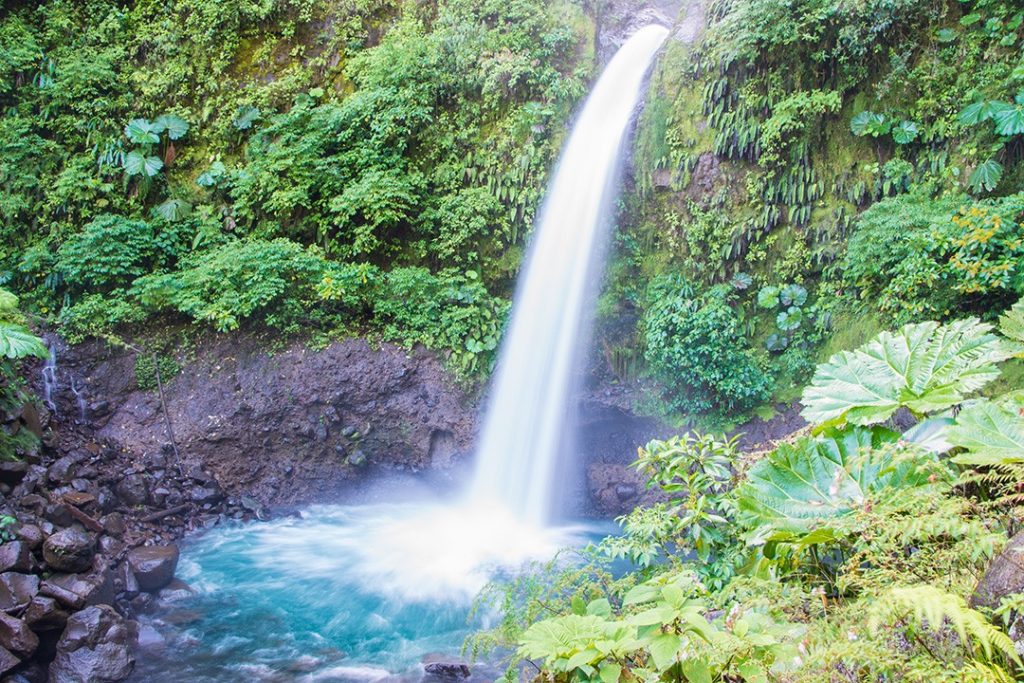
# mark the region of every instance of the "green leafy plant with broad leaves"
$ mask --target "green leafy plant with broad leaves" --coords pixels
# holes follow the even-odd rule
[[[625,534],[606,538],[600,549],[611,558],[627,557],[640,566],[648,566],[668,552],[684,552],[691,549],[702,562],[699,574],[708,585],[721,587],[731,575],[736,557],[730,552],[735,547],[734,506],[730,493],[734,480],[732,468],[737,457],[737,437],[727,438],[692,432],[680,437],[652,441],[640,450],[634,468],[647,477],[647,488],[658,488],[667,495],[668,501],[650,508],[639,508],[618,520]]]
[[[906,325],[897,333],[885,332],[856,350],[839,352],[818,368],[809,386],[803,392],[803,417],[813,423],[869,425],[885,421],[901,406],[920,416],[943,410],[962,401],[1000,375],[996,364],[1012,355],[1005,342],[991,332],[992,326],[972,318],[943,325],[933,322]]]
[[[0,287],[0,420],[0,459],[13,459],[38,447],[38,438],[21,423],[18,417],[24,405],[30,401],[30,397],[17,371],[22,360],[29,358],[46,358],[50,353],[42,340],[31,332],[18,308],[18,297]]]
[[[153,178],[164,168],[165,164],[173,160],[175,153],[173,143],[186,135],[189,129],[188,123],[183,119],[175,115],[165,114],[160,116],[154,121],[142,118],[133,119],[124,127],[124,134],[128,141],[136,147],[124,155],[123,167],[127,177],[140,176],[144,179]],[[166,144],[162,155],[157,153],[162,141]]]
[[[926,484],[934,474],[934,470],[913,459],[901,459],[896,449],[890,447],[897,442],[898,434],[882,428],[853,427],[842,431],[833,430],[816,437],[803,437],[794,442],[781,445],[747,471],[745,480],[737,489],[737,506],[741,520],[762,541],[775,539],[774,532],[782,532],[782,537],[817,531],[822,538],[828,538],[828,521],[850,514],[867,503],[879,489],[911,487]]]
[[[989,159],[978,164],[972,172],[968,179],[968,184],[974,192],[980,192],[984,191],[991,192],[998,186],[1003,174],[1003,165],[994,159]]]

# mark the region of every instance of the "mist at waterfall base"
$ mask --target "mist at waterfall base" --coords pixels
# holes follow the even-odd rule
[[[220,526],[186,543],[178,575],[196,590],[157,614],[150,624],[162,637],[148,639],[163,655],[142,656],[133,681],[307,680],[312,681],[378,680],[403,671],[418,681],[420,659],[430,653],[457,654],[465,635],[487,624],[487,613],[469,620],[471,600],[491,579],[516,572],[530,562],[551,560],[561,548],[581,546],[607,529],[549,525],[559,487],[557,464],[590,311],[590,297],[609,228],[609,212],[623,147],[649,65],[669,31],[658,25],[637,31],[614,56],[596,84],[573,127],[541,211],[514,298],[512,316],[502,344],[476,456],[475,472],[466,491],[443,500],[418,498],[415,502],[393,490],[382,502],[310,507],[301,516],[261,524]]]

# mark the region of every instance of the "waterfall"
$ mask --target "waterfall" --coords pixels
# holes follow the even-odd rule
[[[535,228],[525,264],[519,276],[509,326],[502,342],[469,496],[477,502],[504,507],[521,520],[537,524],[548,523],[553,506],[559,453],[563,446],[569,405],[589,319],[589,298],[610,223],[610,208],[616,193],[615,183],[631,119],[640,99],[645,75],[668,31],[662,26],[648,26],[635,33],[616,53],[589,96],[566,144]]]

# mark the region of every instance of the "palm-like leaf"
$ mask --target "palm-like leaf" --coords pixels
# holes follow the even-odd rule
[[[988,191],[994,190],[998,185],[1002,177],[1003,167],[999,162],[993,159],[990,159],[983,162],[976,167],[968,179],[968,183],[972,190],[979,192],[983,190]]]
[[[160,130],[152,123],[146,119],[138,118],[131,121],[127,124],[124,130],[126,136],[132,143],[146,145],[159,143],[159,134]]]
[[[999,370],[994,364],[1011,356],[1011,349],[990,331],[992,327],[973,318],[943,325],[933,322],[906,325],[897,333],[885,332],[853,352],[841,352],[819,367],[802,397],[804,419],[816,424],[849,422],[863,426],[887,420],[900,406],[920,415],[945,409],[960,402],[998,376]]]
[[[1018,104],[1014,105],[1004,104],[997,108],[993,115],[993,119],[995,124],[997,134],[1008,136],[1018,135],[1024,133],[1024,105]]]
[[[1024,462],[1024,417],[1021,412],[1024,408],[1024,392],[1016,392],[997,401],[981,401],[962,410],[946,435],[951,445],[967,449],[964,453],[956,456],[952,459],[959,464],[977,466],[987,466],[1020,463]]]
[[[125,172],[130,176],[139,175],[144,175],[148,177],[153,177],[163,168],[163,162],[158,156],[152,155],[147,157],[136,149],[125,156],[124,165]]]
[[[862,506],[871,493],[885,487],[917,486],[927,482],[929,473],[920,471],[909,463],[896,464],[890,451],[880,449],[883,445],[894,443],[898,438],[897,433],[878,427],[833,431],[822,437],[805,437],[792,444],[784,444],[753,466],[737,492],[738,506],[743,523],[752,528],[768,526],[775,531],[805,533],[832,519],[845,515]]]
[[[25,326],[9,322],[0,322],[0,356],[9,359],[18,359],[33,356],[41,358],[47,358],[49,352],[42,340],[36,336]]]

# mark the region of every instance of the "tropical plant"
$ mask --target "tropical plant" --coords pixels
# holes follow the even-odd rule
[[[902,407],[919,416],[943,410],[962,401],[997,377],[999,373],[996,363],[1010,357],[1011,353],[1005,342],[991,332],[992,326],[967,318],[944,325],[933,322],[906,325],[897,333],[884,332],[858,349],[838,353],[817,369],[801,400],[805,419],[816,424],[841,424],[845,422],[861,425],[875,424],[886,420]]]
[[[912,487],[927,483],[936,472],[917,457],[903,457],[899,450],[891,447],[898,439],[897,433],[881,428],[854,427],[843,431],[831,430],[817,437],[803,437],[792,443],[784,443],[750,468],[743,483],[738,487],[736,497],[740,521],[748,527],[756,529],[755,536],[763,541],[778,538],[772,532],[782,532],[784,537],[816,531],[826,539],[829,521],[853,512],[867,504],[880,489]]]

